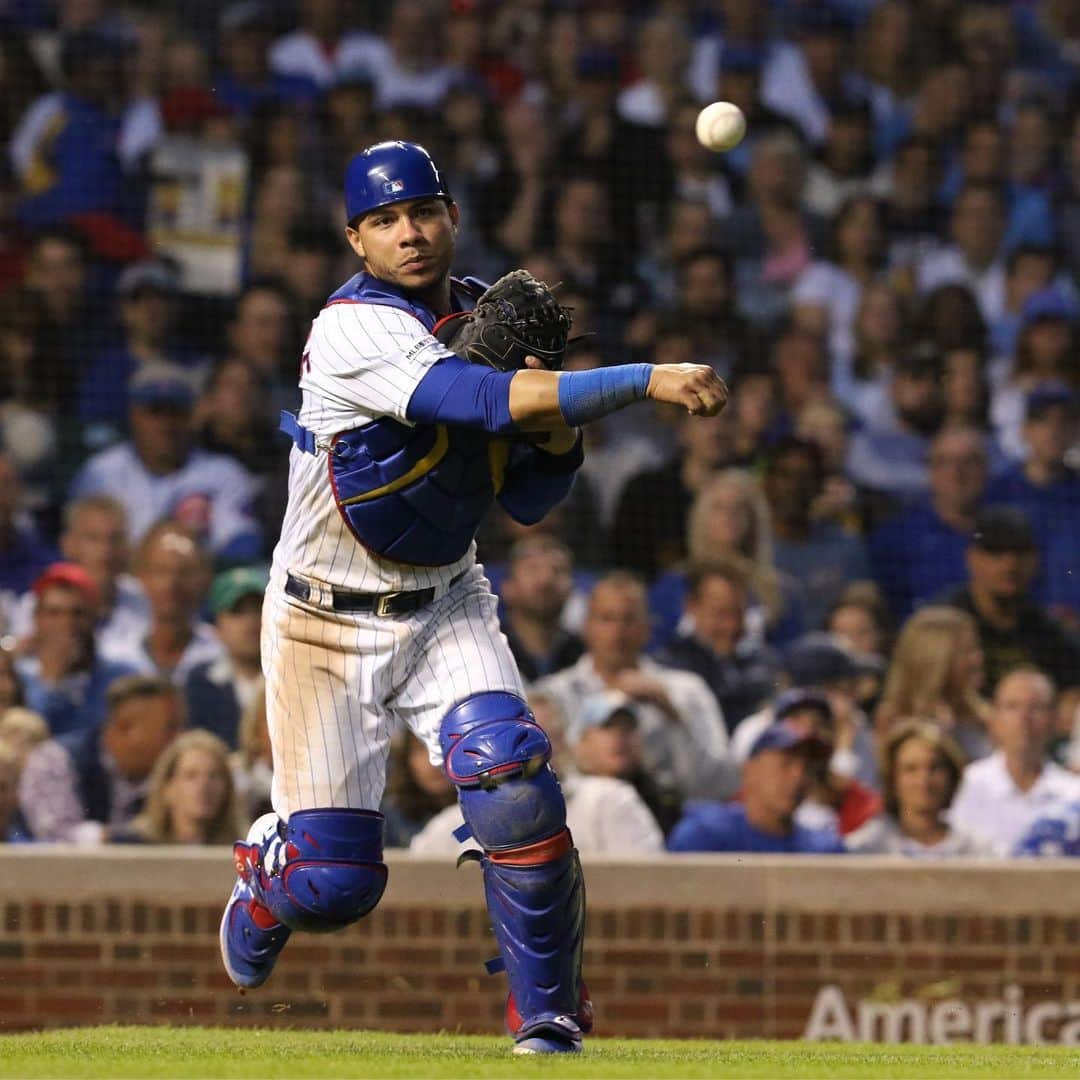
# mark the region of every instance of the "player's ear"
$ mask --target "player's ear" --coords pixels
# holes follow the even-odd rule
[[[359,230],[351,225],[346,225],[345,230],[346,237],[354,252],[360,257],[365,259],[365,253],[361,237]]]
[[[455,230],[456,231],[459,225],[460,213],[459,206],[453,201],[447,203],[447,210]]]

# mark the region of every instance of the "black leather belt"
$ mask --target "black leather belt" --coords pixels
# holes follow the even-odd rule
[[[408,614],[432,602],[435,598],[437,589],[433,587],[417,590],[372,594],[334,588],[329,586],[319,589],[288,572],[284,589],[288,595],[305,602],[312,602],[312,593],[329,595],[331,602],[329,607],[336,611],[371,613],[380,617]],[[454,584],[464,576],[464,571],[451,580],[450,585]]]

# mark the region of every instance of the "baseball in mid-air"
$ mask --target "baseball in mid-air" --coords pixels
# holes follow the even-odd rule
[[[701,110],[696,121],[696,135],[700,143],[709,150],[718,152],[729,151],[738,145],[744,137],[746,129],[746,121],[742,110],[736,105],[730,102],[718,101],[708,105]]]

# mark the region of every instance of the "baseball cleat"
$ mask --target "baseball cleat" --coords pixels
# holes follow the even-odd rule
[[[580,1028],[572,1017],[560,1015],[532,1023],[524,1029],[524,1035],[520,1031],[513,1050],[514,1055],[570,1053],[580,1053],[582,1048],[582,1033]]]
[[[292,931],[276,920],[269,910],[258,900],[251,879],[258,869],[259,846],[240,842],[234,845],[234,856],[238,877],[222,918],[219,937],[223,963],[230,978],[240,989],[254,989],[262,985],[270,975],[277,959]]]

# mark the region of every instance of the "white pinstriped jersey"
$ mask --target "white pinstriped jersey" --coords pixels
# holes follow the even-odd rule
[[[450,354],[413,315],[390,306],[363,302],[337,301],[326,306],[314,320],[302,362],[300,423],[316,435],[318,451],[314,456],[294,447],[290,456],[289,499],[279,542],[274,553],[274,578],[280,581],[287,570],[326,584],[363,592],[384,592],[444,585],[475,560],[475,544],[455,563],[433,567],[415,566],[389,561],[362,547],[347,527],[336,505],[328,473],[327,448],[333,436],[384,416],[407,423],[405,414],[415,387],[435,362]]]

